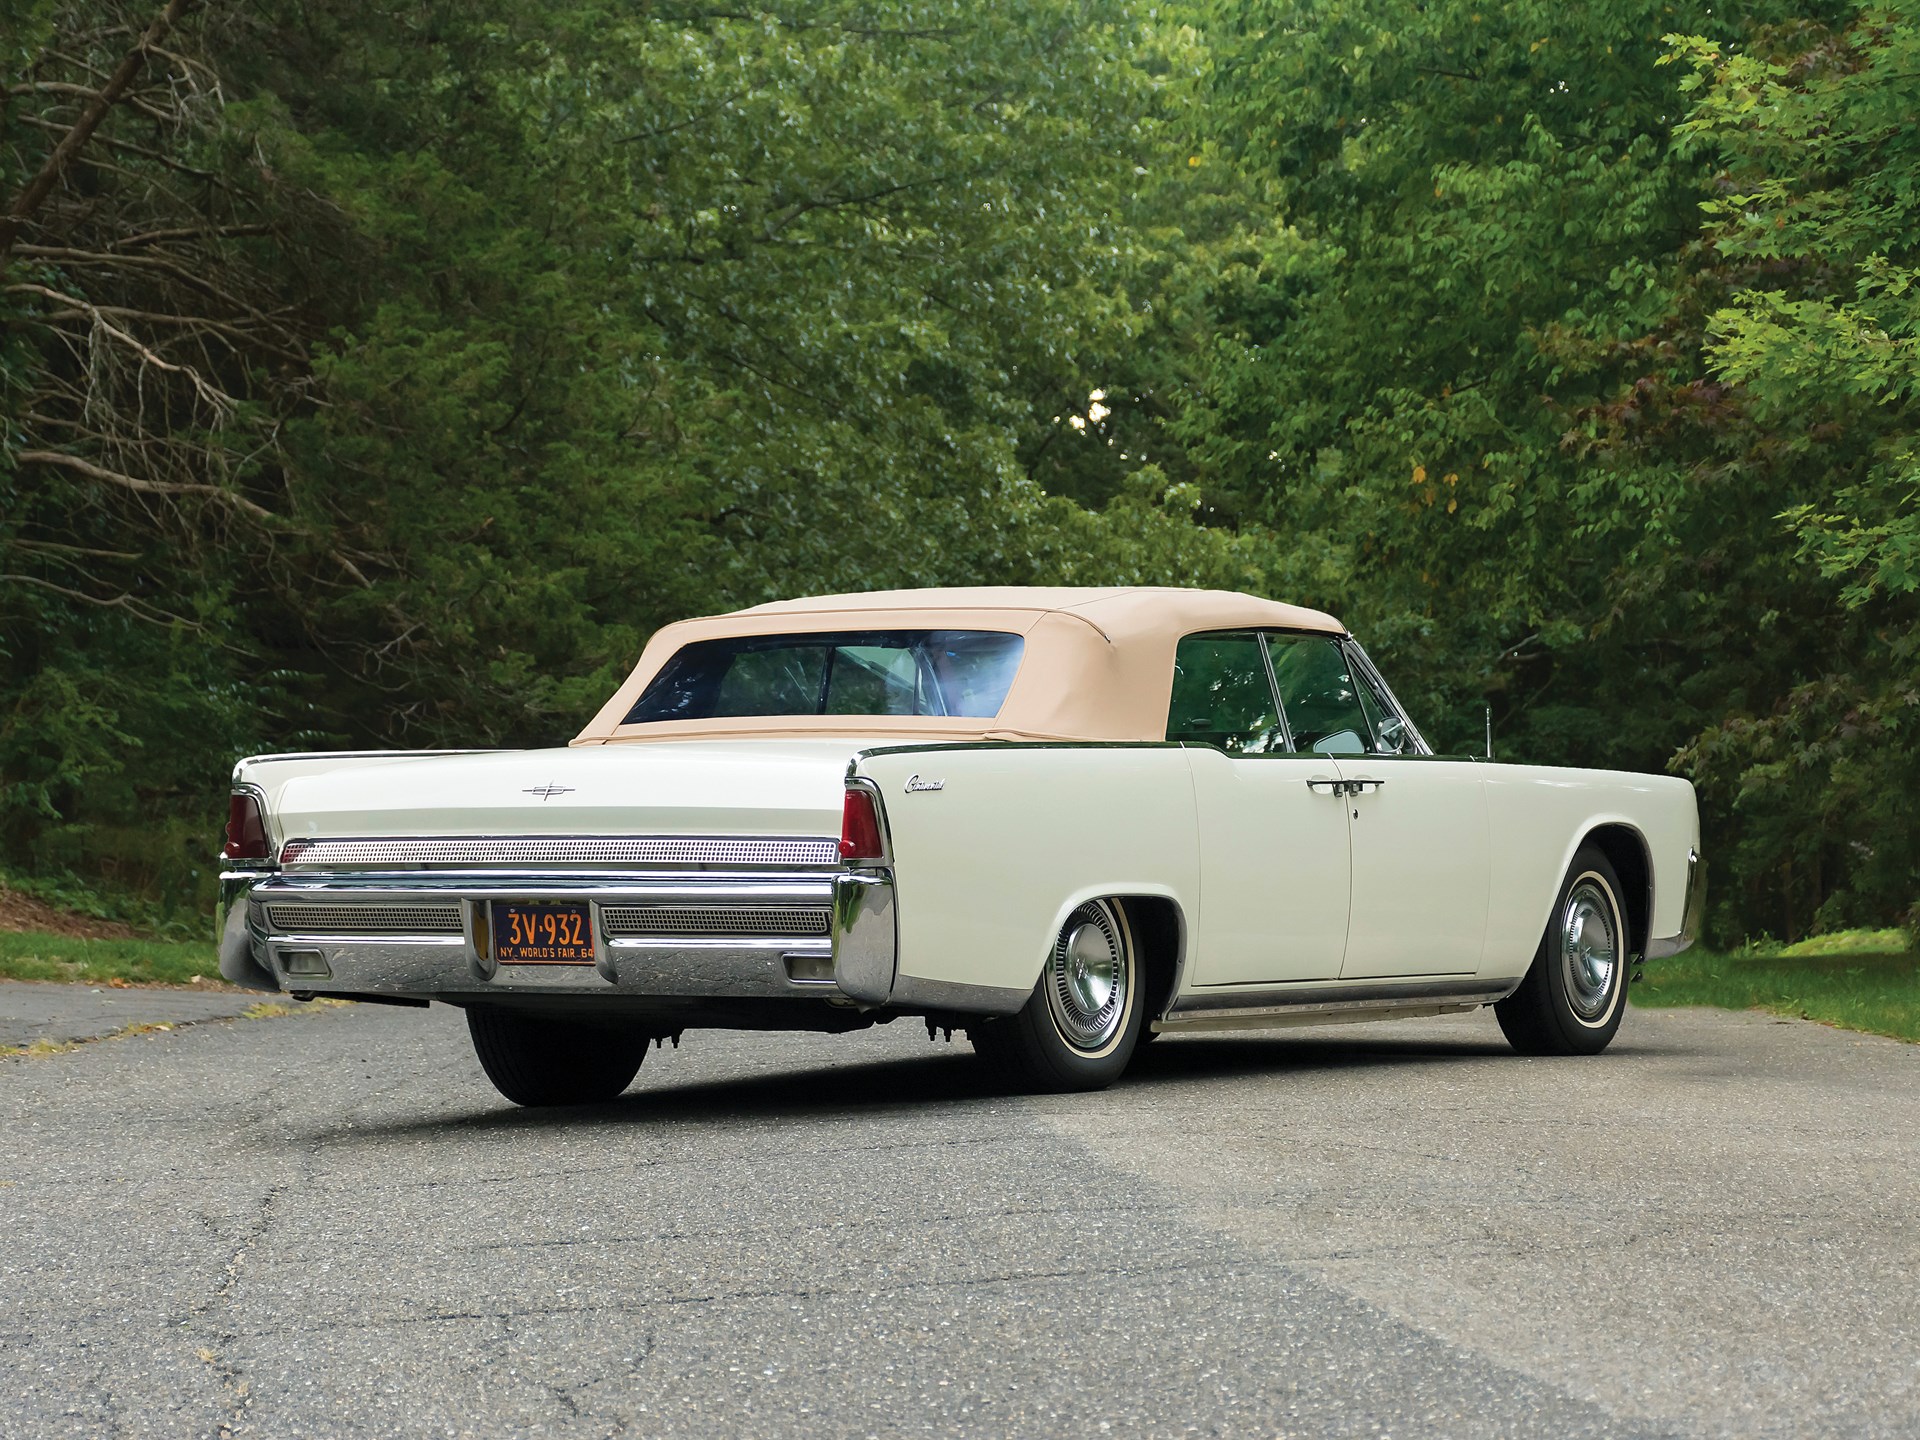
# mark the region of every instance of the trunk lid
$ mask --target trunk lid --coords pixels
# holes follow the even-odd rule
[[[296,774],[277,789],[272,820],[280,842],[303,839],[399,837],[658,835],[838,836],[847,761],[864,746],[856,737],[785,740],[696,741],[424,756]]]

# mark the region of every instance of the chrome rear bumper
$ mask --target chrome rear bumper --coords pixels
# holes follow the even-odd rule
[[[300,994],[473,1003],[568,996],[623,996],[647,1001],[821,999],[855,1007],[884,1006],[895,993],[897,943],[891,874],[883,869],[783,874],[567,875],[534,872],[314,875],[233,872],[222,876],[221,971],[233,983]],[[593,934],[594,964],[499,964],[490,951],[484,908],[492,900],[586,903]]]

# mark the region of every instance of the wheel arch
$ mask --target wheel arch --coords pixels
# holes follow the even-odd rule
[[[1610,820],[1591,826],[1580,838],[1575,850],[1590,844],[1606,855],[1620,881],[1631,941],[1629,949],[1633,956],[1644,956],[1650,939],[1653,908],[1653,867],[1650,848],[1639,830],[1627,822]]]
[[[1112,896],[1123,908],[1144,970],[1143,999],[1147,1023],[1165,1015],[1177,991],[1186,965],[1187,927],[1184,910],[1170,894],[1123,894]]]
[[[1050,953],[1054,940],[1070,915],[1083,904],[1103,900],[1130,906],[1136,902],[1146,905],[1165,903],[1181,910],[1181,897],[1174,887],[1157,882],[1137,881],[1097,882],[1077,886],[1062,894],[1062,898],[1055,906],[1042,943],[1036,954],[1035,980]],[[1130,926],[1136,918],[1130,912],[1128,918]]]
[[[1068,917],[1081,905],[1098,900],[1111,901],[1121,908],[1146,975],[1144,998],[1148,1020],[1162,1016],[1178,991],[1186,966],[1189,929],[1185,908],[1177,894],[1168,886],[1120,883],[1091,885],[1075,890],[1057,911],[1038,956],[1032,983],[1037,984],[1045,969],[1052,947]]]

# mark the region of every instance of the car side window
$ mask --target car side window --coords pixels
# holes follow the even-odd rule
[[[1361,699],[1360,687],[1339,644],[1329,637],[1271,633],[1266,638],[1287,721],[1296,750],[1331,755],[1361,755],[1375,753],[1375,731]]]
[[[1231,754],[1260,754],[1284,751],[1284,738],[1258,635],[1248,631],[1188,635],[1177,646],[1166,739],[1211,744]]]

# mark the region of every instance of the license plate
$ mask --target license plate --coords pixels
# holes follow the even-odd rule
[[[588,907],[583,904],[497,902],[492,903],[491,924],[496,962],[503,964],[567,964],[590,965],[595,961]]]

